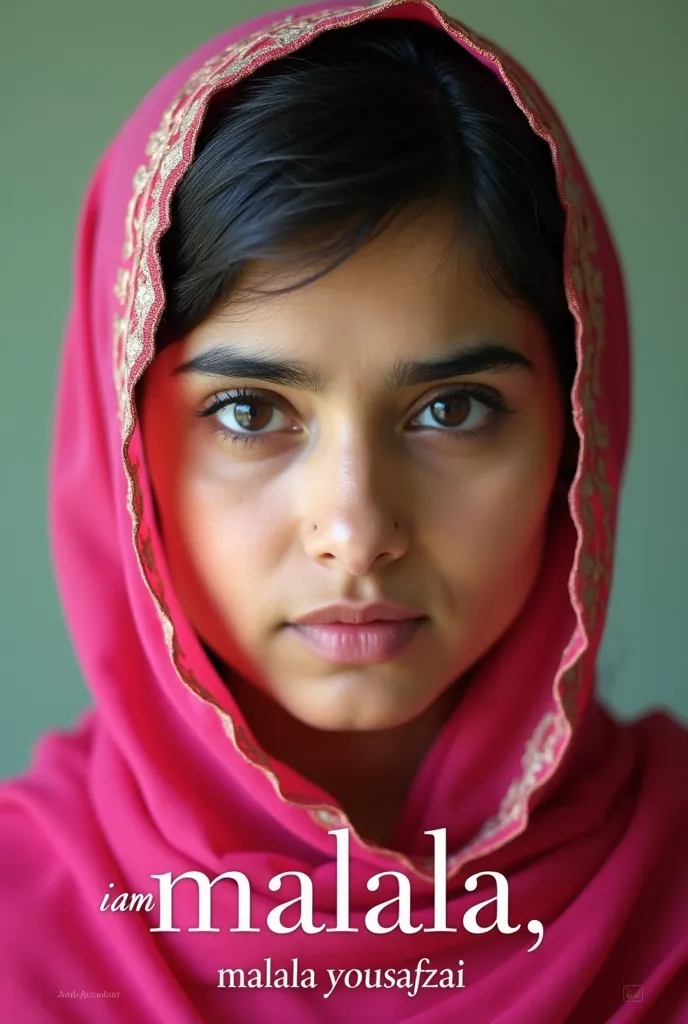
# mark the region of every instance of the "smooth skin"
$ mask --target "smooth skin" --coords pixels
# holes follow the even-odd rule
[[[247,285],[285,285],[302,279],[304,273],[265,261],[248,267],[229,303],[187,336],[162,350],[146,372],[140,399],[144,444],[172,579],[189,621],[223,667],[241,663],[243,672],[222,671],[256,738],[272,756],[294,767],[339,800],[358,833],[388,843],[417,767],[459,698],[471,667],[496,644],[519,616],[537,579],[565,435],[566,408],[553,351],[544,327],[532,313],[489,290],[468,244],[451,250],[451,219],[439,208],[401,218],[333,272],[289,294],[256,300],[245,293]],[[401,602],[427,618],[406,650],[391,661],[367,665],[334,665],[306,647],[289,623],[308,611],[344,599]],[[470,351],[495,365],[441,379],[402,373],[403,366],[464,356]],[[259,366],[235,366],[238,357],[279,361],[279,375],[235,376],[236,369],[259,374]]]

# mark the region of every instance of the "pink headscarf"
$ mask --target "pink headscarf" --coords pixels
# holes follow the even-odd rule
[[[599,207],[562,125],[539,89],[513,59],[424,0],[383,2],[331,9],[316,4],[255,18],[205,45],[175,68],[151,91],[102,157],[90,184],[79,228],[74,293],[61,370],[51,477],[51,530],[56,571],[70,632],[95,704],[75,731],[44,736],[28,773],[0,787],[1,1018],[14,1024],[70,1021],[185,1024],[216,1020],[274,1022],[489,1022],[529,1024],[688,1020],[688,735],[662,712],[622,725],[594,699],[595,664],[608,600],[618,501],[629,421],[629,342],[621,272]],[[348,822],[332,797],[262,751],[177,603],[156,526],[134,400],[134,386],[153,357],[156,327],[164,301],[155,245],[169,224],[170,196],[190,163],[208,99],[266,62],[292,52],[323,31],[386,15],[422,20],[441,27],[500,76],[536,131],[551,147],[567,221],[565,285],[577,328],[578,369],[573,392],[575,426],[581,441],[578,469],[570,493],[555,498],[541,577],[517,624],[481,663],[473,683],[428,754],[415,780],[390,850],[350,835],[350,932],[275,934],[265,926],[269,909],[297,895],[296,886],[273,892],[267,883],[281,871],[302,871],[314,881],[316,921],[334,927],[336,894],[335,838],[328,833]],[[187,931],[197,925],[196,885],[186,880],[175,888],[174,932],[155,932],[159,911],[100,911],[104,894],[157,892],[153,875],[193,870],[212,878],[230,869],[247,874],[253,890],[252,933],[236,933],[237,886],[226,880],[213,889],[213,933]],[[403,871],[411,881],[414,924],[433,924],[432,840],[427,830],[447,829],[447,922],[457,931],[373,934],[363,926],[364,911],[396,894],[396,886],[369,892],[366,881],[380,871]],[[329,998],[327,971],[414,969],[423,956],[434,970],[463,967],[464,987],[420,989],[337,986]],[[461,926],[465,911],[495,894],[489,878],[469,892],[463,882],[476,871],[502,872],[509,880],[511,933],[472,934]],[[293,968],[314,970],[319,988],[218,988],[221,968]],[[544,923],[545,937],[537,950],[526,924],[534,918]],[[486,927],[495,917],[488,907],[479,919]]]

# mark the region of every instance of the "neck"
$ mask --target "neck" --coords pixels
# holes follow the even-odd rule
[[[253,684],[230,674],[226,669],[223,676],[231,683],[231,691],[257,741],[270,756],[282,762],[331,795],[334,802],[338,803],[359,835],[380,845],[389,845],[394,834],[407,796],[421,763],[455,706],[463,689],[462,681],[457,681],[432,705],[416,719],[389,729],[363,732],[327,731],[315,728],[296,719]]]

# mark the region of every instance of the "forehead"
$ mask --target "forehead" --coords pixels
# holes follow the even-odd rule
[[[254,296],[250,288],[277,289],[299,283],[310,271],[274,261],[259,261],[246,268],[229,302],[181,342],[180,359],[187,359],[212,346],[240,344],[243,349],[268,350],[273,357],[295,357],[333,372],[373,363],[384,364],[398,358],[426,358],[484,338],[521,348],[527,355],[538,329],[534,316],[504,299],[485,282],[476,253],[467,238],[455,243],[453,217],[442,210],[430,210],[400,218],[327,275],[283,295]]]

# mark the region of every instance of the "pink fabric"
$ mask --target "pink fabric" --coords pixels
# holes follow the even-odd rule
[[[184,1024],[219,1020],[273,1022],[498,1022],[504,1024],[610,1021],[688,1021],[687,732],[662,712],[622,725],[594,697],[595,662],[609,593],[613,539],[629,421],[629,346],[625,299],[619,266],[599,207],[561,124],[537,86],[513,60],[427,3],[383,3],[333,11],[314,5],[263,15],[210,42],[183,61],[152,90],[103,155],[86,196],[78,233],[74,294],[60,376],[51,478],[51,530],[56,573],[71,635],[96,706],[74,731],[45,735],[27,774],[0,787],[1,1017],[14,1024],[70,1021]],[[579,369],[572,398],[583,452],[571,493],[555,500],[542,574],[532,600],[508,636],[491,652],[418,773],[390,851],[351,838],[351,923],[359,932],[275,935],[264,926],[267,911],[297,891],[270,892],[267,881],[281,870],[302,870],[314,879],[316,920],[334,926],[334,827],[347,823],[331,797],[261,751],[176,603],[155,524],[131,390],[153,355],[155,327],[163,299],[154,245],[168,222],[169,196],[189,163],[208,97],[260,63],[304,44],[303,19],[310,15],[312,32],[389,14],[438,23],[502,76],[552,150],[569,219],[566,274],[570,304],[578,323]],[[152,933],[157,913],[99,911],[104,893],[156,891],[151,875],[194,870],[213,878],[225,870],[243,871],[253,883],[253,934],[235,934],[236,887],[218,883],[213,894],[213,934],[194,933],[194,885],[184,882],[175,891],[175,934]],[[379,870],[405,870],[412,881],[414,923],[432,926],[431,829],[446,828],[448,839],[448,921],[458,932],[374,935],[363,928],[364,911],[395,892],[368,892],[365,881]],[[420,990],[339,988],[326,1000],[326,969],[411,967],[426,955],[436,968],[465,966],[465,988]],[[470,934],[461,927],[462,914],[494,891],[466,892],[463,881],[477,870],[502,871],[510,881],[512,934]],[[290,966],[293,957],[317,973],[319,989],[218,989],[218,969]],[[252,61],[240,68],[222,51],[253,33]],[[535,952],[525,925],[532,917],[544,922],[545,939]],[[101,997],[68,998],[73,989]],[[113,381],[113,345],[121,397]]]

